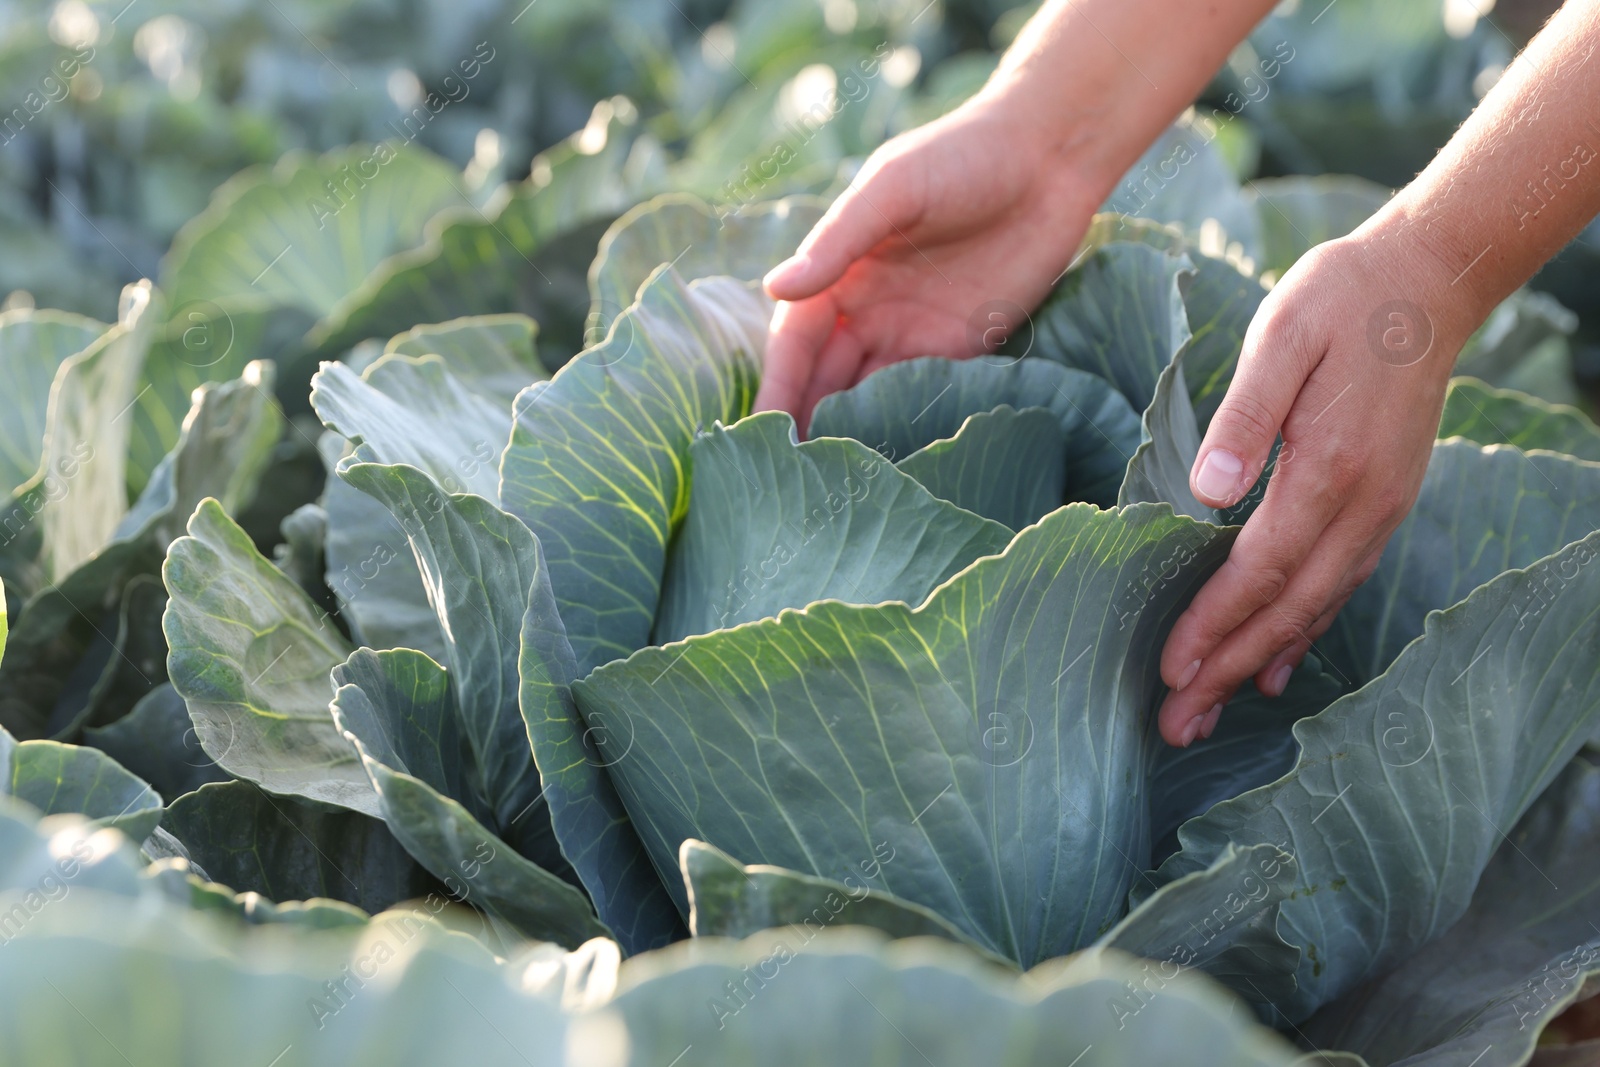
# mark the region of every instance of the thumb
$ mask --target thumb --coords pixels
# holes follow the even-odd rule
[[[896,169],[881,167],[861,177],[841,194],[802,242],[795,254],[773,269],[763,278],[767,293],[776,300],[797,301],[815,295],[838,280],[851,265],[908,222],[907,195]]]
[[[1211,507],[1224,508],[1237,503],[1251,488],[1265,466],[1272,447],[1314,363],[1286,339],[1284,331],[1259,318],[1248,331],[1235,375],[1224,399],[1210,423],[1190,474],[1190,487],[1197,498]]]

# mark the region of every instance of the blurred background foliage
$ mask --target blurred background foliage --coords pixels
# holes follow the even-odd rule
[[[672,187],[723,201],[745,167],[761,164],[810,106],[833,92],[843,106],[758,193],[762,199],[799,189],[826,191],[841,171],[891,134],[939,115],[978,87],[1034,7],[995,0],[330,0],[11,0],[0,7],[0,287],[11,299],[111,318],[120,285],[159,273],[158,262],[180,227],[204,209],[217,185],[248,166],[271,163],[293,149],[316,153],[354,142],[408,139],[463,168],[463,192],[484,204],[501,180],[525,178],[535,155],[585,127],[595,132],[577,147],[595,150],[613,113],[633,130],[628,158],[642,195]],[[1220,73],[1200,106],[1246,101],[1223,146],[1240,177],[1347,172],[1394,187],[1415,174],[1468,112],[1553,4],[1550,0],[1505,1],[1484,20],[1474,0],[1286,0]],[[1593,227],[1538,283],[1584,316],[1583,340],[1593,341],[1596,297],[1585,276],[1600,254],[1600,235]],[[1263,71],[1287,41],[1294,58]]]

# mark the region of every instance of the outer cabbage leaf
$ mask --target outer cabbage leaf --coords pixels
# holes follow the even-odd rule
[[[59,367],[70,357],[82,351],[108,328],[105,324],[82,316],[51,310],[19,309],[0,313],[0,375],[4,375],[0,395],[4,396],[5,416],[0,422],[0,494],[8,495],[35,475],[41,463],[49,395]]]
[[[1448,610],[1428,615],[1423,634],[1376,680],[1293,727],[1301,751],[1293,770],[1277,781],[1219,804],[1179,829],[1182,849],[1157,872],[1164,882],[1209,865],[1226,847],[1275,842],[1295,854],[1301,894],[1283,904],[1279,930],[1303,951],[1296,994],[1274,1005],[1292,1021],[1401,962],[1449,928],[1466,910],[1474,888],[1503,832],[1527,810],[1600,721],[1600,567],[1590,566],[1600,548],[1600,532],[1520,570],[1503,573]],[[1526,625],[1522,604],[1548,581],[1555,590],[1546,608]]]
[[[1113,951],[1097,951],[1043,966],[1017,980],[954,946],[923,940],[882,947],[881,939],[856,930],[805,935],[777,929],[735,945],[710,945],[697,941],[625,964],[613,1004],[638,1046],[667,1061],[690,1048],[715,1064],[857,1062],[914,1067],[999,1063],[1024,1065],[1110,1063],[1181,1063],[1204,1067],[1287,1063],[1295,1057],[1281,1038],[1258,1026],[1206,980],[1189,973],[1153,979],[1150,965]],[[1140,988],[1151,990],[1137,1004],[1136,1019],[1120,1019],[1107,1008]]]
[[[564,853],[587,890],[597,913],[627,953],[637,953],[684,937],[685,929],[673,901],[656,872],[607,771],[595,740],[606,732],[604,720],[580,718],[570,687],[577,675],[578,665],[548,580],[541,578],[530,585],[527,613],[523,621],[519,670],[521,687],[520,706],[540,773],[551,824]],[[546,571],[540,554],[539,571]]]
[[[443,637],[403,528],[381,503],[352,487],[334,474],[339,463],[355,451],[340,435],[329,430],[320,437],[319,448],[327,475],[322,502],[327,518],[325,583],[337,600],[341,612],[358,644],[380,649],[402,647],[418,649],[441,661],[444,657]]]
[[[211,303],[226,310],[301,309],[319,317],[335,311],[385,257],[421,242],[425,223],[443,208],[466,202],[453,167],[416,146],[354,145],[314,158],[301,154],[288,154],[271,169],[253,168],[233,177],[215,192],[209,207],[180,230],[164,260],[161,278],[175,308]]]
[[[35,807],[42,815],[77,814],[87,817],[95,827],[112,827],[140,840],[156,827],[162,816],[161,798],[144,782],[98,750],[42,740],[18,742],[0,728],[0,795],[14,797]]]
[[[537,324],[525,315],[515,313],[459,317],[443,323],[420,325],[389,339],[384,352],[415,356],[438,355],[454,375],[475,390],[508,407],[519,392],[533,381],[547,379],[549,374],[536,353]]]
[[[1455,602],[1502,571],[1527,565],[1600,527],[1600,466],[1549,453],[1524,453],[1503,446],[1483,448],[1464,441],[1437,442],[1415,506],[1392,537],[1373,576],[1356,591],[1322,644],[1335,671],[1359,684],[1380,674],[1407,644],[1422,633],[1426,614]],[[1520,614],[1519,627],[1525,629],[1536,621],[1560,583],[1554,578],[1550,588],[1531,591],[1511,608]]]
[[[1497,389],[1473,378],[1453,378],[1447,391],[1438,436],[1442,439],[1459,436],[1483,445],[1509,444],[1526,451],[1538,449],[1565,453],[1587,461],[1600,461],[1600,429],[1582,411],[1565,405],[1553,404],[1514,390]]]
[[[798,926],[809,936],[833,925],[870,927],[894,938],[937,937],[957,943],[1005,968],[1015,965],[990,954],[933,911],[866,886],[819,878],[772,866],[741,864],[720,850],[694,839],[686,839],[680,850],[680,863],[690,903],[690,929],[694,936],[744,938],[775,927]]]
[[[690,836],[745,859],[837,880],[885,842],[901,857],[866,884],[930,908],[988,949],[1024,965],[1090,944],[1116,922],[1150,846],[1144,785],[1149,755],[1148,720],[1162,693],[1152,659],[1181,604],[1226,552],[1232,534],[1149,505],[1112,513],[1074,504],[1019,534],[1002,555],[979,561],[942,586],[916,611],[898,603],[860,608],[827,601],[771,619],[649,650],[602,668],[572,687],[584,716],[609,724],[596,743],[664,881],[676,868],[678,846]],[[1131,605],[1134,624],[1118,629],[1119,611]]]
[[[372,913],[435,890],[438,885],[422,871],[379,820],[343,809],[325,809],[290,798],[274,798],[249,782],[206,785],[175,800],[162,816],[162,826],[181,841],[192,861],[200,865],[211,879],[239,891],[257,892],[274,902],[326,898],[348,902]]]
[[[510,410],[468,388],[437,356],[416,357],[391,354],[375,362],[359,375],[343,363],[324,363],[312,381],[311,403],[324,424],[357,446],[357,457],[366,462],[409,465],[426,473],[448,493],[472,493],[493,502],[498,501],[498,457],[509,434]]]
[[[338,477],[383,503],[406,530],[444,637],[447,677],[459,747],[440,745],[440,758],[446,762],[453,789],[448,792],[503,835],[523,855],[554,871],[565,867],[555,843],[519,705],[518,660],[522,626],[531,586],[547,579],[537,541],[522,523],[476,495],[443,493],[433,479],[415,467],[349,461],[339,467]],[[370,753],[378,741],[354,729]]]
[[[261,557],[248,537],[213,498],[200,503],[188,525],[188,535],[172,543],[163,572],[170,598],[163,626],[169,644],[168,675],[175,689],[184,697],[205,753],[229,773],[256,783],[271,793],[296,795],[377,816],[378,800],[353,748],[337,730],[327,707],[333,692],[328,673],[350,654],[350,645],[293,580]]]
[[[604,342],[581,353],[547,384],[535,384],[518,397],[511,439],[501,462],[501,501],[538,536],[550,568],[550,581],[581,672],[647,645],[657,606],[669,540],[687,509],[690,488],[686,461],[695,435],[718,421],[730,424],[748,413],[772,304],[757,288],[725,279],[709,279],[687,286],[665,267],[641,289],[638,302],[619,318]]]
[[[135,698],[163,679],[159,670],[147,671],[138,663],[148,651],[166,657],[158,634],[119,632],[112,646],[116,662],[109,664],[86,703],[62,704],[71,673],[94,642],[108,640],[101,630],[101,614],[123,604],[125,624],[142,625],[150,607],[133,586],[140,578],[158,574],[169,543],[182,532],[182,522],[205,496],[219,497],[227,508],[237,509],[251,499],[281,432],[282,419],[270,394],[272,364],[254,363],[234,382],[202,386],[176,446],[157,468],[135,506],[125,513],[108,540],[79,566],[29,599],[21,612],[18,640],[0,669],[0,689],[8,694],[0,704],[0,719],[24,736],[50,735],[73,740],[84,723],[109,712],[107,687],[127,673]],[[119,475],[113,491],[122,493]]]
[[[660,265],[669,264],[685,280],[719,275],[754,282],[791,254],[822,215],[827,204],[816,197],[797,196],[740,207],[709,205],[695,196],[668,193],[631,208],[606,231],[589,272],[590,307],[588,327],[591,335],[604,332],[635,299],[641,286]]]
[[[338,688],[333,705],[335,719],[360,753],[391,832],[417,860],[456,894],[523,936],[575,946],[592,937],[607,935],[581,891],[520,853],[484,824],[493,819],[467,779],[473,770],[463,755],[468,744],[451,682],[444,669],[423,654],[404,649],[375,652],[361,648],[333,672]],[[518,830],[514,815],[500,827],[506,834]]]
[[[1322,1009],[1302,1027],[1305,1038],[1321,1046],[1353,1050],[1374,1063],[1432,1067],[1475,1061],[1479,1067],[1514,1067],[1527,1062],[1545,1025],[1581,994],[1586,980],[1600,974],[1600,937],[1592,922],[1600,897],[1600,771],[1580,758],[1568,767],[1502,841],[1486,867],[1465,913],[1449,930],[1382,977],[1360,986]]]

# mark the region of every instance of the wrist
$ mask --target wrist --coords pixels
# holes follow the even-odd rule
[[[1377,282],[1376,293],[1387,297],[1380,305],[1393,305],[1410,328],[1425,332],[1430,339],[1426,363],[1442,383],[1451,375],[1457,353],[1498,302],[1500,297],[1486,294],[1482,287],[1471,284],[1466,269],[1477,252],[1465,253],[1465,244],[1454,234],[1419,212],[1401,193],[1344,240],[1358,247],[1357,267]]]

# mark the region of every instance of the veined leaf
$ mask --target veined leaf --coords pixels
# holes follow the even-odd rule
[[[475,800],[468,778],[472,769],[464,757],[468,743],[452,685],[444,669],[423,654],[404,649],[376,652],[361,648],[333,672],[338,687],[333,706],[335,719],[360,753],[378,797],[382,817],[404,848],[459,898],[467,900],[523,936],[574,946],[606,933],[580,890],[522,855],[483,823],[494,816]],[[515,831],[514,812],[502,828]],[[465,798],[476,811],[453,798]]]
[[[580,354],[547,384],[535,384],[518,397],[512,436],[501,463],[501,501],[538,536],[550,568],[550,580],[581,672],[647,645],[657,606],[669,539],[687,509],[690,486],[686,466],[694,435],[718,421],[732,423],[749,412],[771,304],[757,288],[725,279],[709,279],[687,286],[666,268],[642,288],[638,302],[616,321],[606,341]]]
[[[1374,1063],[1402,1063],[1412,1067],[1442,1067],[1479,1057],[1479,1067],[1513,1067],[1527,1062],[1543,1027],[1581,994],[1587,980],[1600,973],[1600,939],[1591,922],[1600,894],[1600,770],[1580,759],[1571,764],[1503,840],[1486,867],[1465,913],[1449,930],[1382,977],[1357,988],[1318,1012],[1303,1027],[1308,1041],[1358,1052]]]
[[[51,310],[20,309],[0,313],[0,372],[4,377],[5,416],[0,421],[0,494],[7,496],[38,473],[42,458],[49,394],[60,365],[84,349],[108,329],[105,324],[82,316]]]
[[[1540,449],[1564,453],[1589,461],[1600,461],[1600,428],[1578,409],[1545,401],[1513,390],[1497,389],[1473,378],[1458,377],[1451,380],[1438,433],[1440,439],[1459,436],[1483,445],[1509,444],[1525,451]]]
[[[1143,784],[1148,761],[1147,720],[1163,692],[1152,659],[1180,606],[1226,552],[1232,533],[1175,516],[1164,506],[1141,506],[1114,513],[1074,504],[1020,533],[1001,556],[979,561],[941,587],[916,611],[898,603],[862,608],[826,601],[771,619],[643,651],[600,669],[572,687],[585,716],[608,724],[596,743],[664,881],[675,868],[680,842],[692,836],[752,861],[837,880],[885,842],[901,857],[866,884],[930,908],[991,951],[1026,965],[1091,943],[1121,918],[1128,890],[1150,848]]]
[[[541,778],[550,821],[565,856],[579,876],[599,916],[629,954],[663,946],[684,936],[686,931],[674,903],[654,868],[607,771],[595,739],[606,733],[604,720],[580,717],[570,687],[577,674],[577,662],[548,580],[537,580],[530,586],[519,660],[520,706]],[[540,572],[545,569],[538,545]]]
[[[537,324],[525,315],[513,313],[459,317],[442,323],[420,325],[389,339],[384,352],[413,356],[438,355],[452,373],[470,388],[509,408],[516,395],[531,382],[550,377],[536,351]]]
[[[1198,870],[1166,884],[1152,893],[1136,891],[1142,901],[1098,944],[1158,962],[1158,974],[1195,967],[1201,969],[1248,998],[1285,997],[1294,991],[1293,975],[1301,950],[1285,942],[1277,933],[1280,904],[1295,890],[1294,856],[1277,845],[1262,843],[1242,849],[1226,848],[1209,869]],[[1138,1014],[1139,998],[1130,1005],[1122,997],[1110,1007],[1120,1024]]]
[[[1217,805],[1179,830],[1182,849],[1157,872],[1164,882],[1210,865],[1225,848],[1275,842],[1293,853],[1301,880],[1298,895],[1283,904],[1279,930],[1303,951],[1296,994],[1274,1006],[1296,1023],[1330,1000],[1408,958],[1460,918],[1502,832],[1525,812],[1600,722],[1600,569],[1589,565],[1600,550],[1599,532],[1523,569],[1503,573],[1448,610],[1428,615],[1423,632],[1378,679],[1293,728],[1300,750],[1296,766],[1282,779]],[[1548,582],[1554,590],[1546,609],[1530,620],[1521,606]]]
[[[1249,681],[1228,703],[1212,737],[1180,749],[1158,741],[1150,777],[1150,801],[1155,855],[1159,863],[1179,848],[1176,830],[1189,819],[1203,814],[1212,806],[1280,778],[1294,766],[1298,746],[1291,731],[1295,722],[1320,712],[1346,691],[1336,678],[1324,671],[1316,657],[1309,657],[1294,671],[1286,691],[1278,697],[1266,697]]]
[[[659,196],[624,213],[605,233],[589,273],[590,307],[588,329],[596,341],[635,299],[641,286],[660,265],[669,264],[685,281],[717,275],[758,282],[773,266],[790,256],[822,215],[827,204],[816,197],[797,196],[745,206],[711,205],[691,195],[676,193]]]
[[[1186,352],[1186,380],[1200,428],[1208,425],[1231,382],[1247,328],[1268,291],[1250,271],[1254,265],[1236,258],[1205,253],[1177,227],[1115,214],[1096,215],[1077,254],[1081,258],[1108,244],[1123,242],[1144,244],[1172,255],[1187,254],[1195,271],[1182,294],[1191,336]]]
[[[865,445],[836,438],[796,444],[792,419],[781,413],[762,413],[727,428],[715,426],[693,444],[690,460],[695,473],[687,517],[674,545],[655,626],[655,642],[666,643],[829,599],[854,603],[921,602],[933,588],[981,556],[1001,551],[1011,538],[1011,531],[936,498]],[[1053,417],[1040,413],[1053,429]]]
[[[136,397],[143,360],[163,311],[160,297],[146,281],[125,287],[120,303],[118,324],[60,365],[50,393],[41,465],[33,478],[16,492],[19,499],[39,501],[37,508],[27,505],[37,519],[41,540],[40,561],[44,582],[57,582],[99,551],[112,537],[128,508],[124,475],[130,424],[127,414]]]
[[[110,827],[123,831],[135,840],[141,840],[155,828],[162,816],[161,799],[147,784],[98,750],[42,740],[18,742],[0,727],[0,793],[27,802],[44,815],[82,814],[97,827]]]
[[[182,842],[193,861],[203,867],[209,878],[239,891],[258,892],[274,902],[328,898],[352,904],[375,913],[396,903],[434,891],[438,885],[417,866],[380,820],[343,809],[326,809],[287,797],[274,798],[249,782],[206,785],[175,800],[162,816],[162,826]]]
[[[469,492],[497,503],[499,478],[496,462],[509,434],[510,411],[471,390],[447,370],[441,358],[388,355],[358,375],[343,363],[324,363],[312,381],[311,403],[325,424],[357,446],[357,457],[366,462],[409,465],[428,473],[447,493]]]
[[[217,190],[208,209],[180,229],[162,266],[162,285],[175,309],[210,302],[226,310],[301,309],[319,317],[335,311],[385,257],[421,242],[426,222],[445,207],[466,202],[455,169],[418,147],[381,143],[343,148],[314,159],[299,153],[286,156],[271,170],[253,169],[239,174]]]
[[[124,514],[107,542],[79,566],[26,601],[19,620],[24,622],[11,653],[0,667],[0,686],[9,696],[0,709],[7,726],[29,737],[49,734],[71,740],[94,710],[93,705],[58,707],[67,676],[99,634],[101,613],[116,609],[132,581],[158,574],[169,543],[181,533],[181,522],[204,497],[220,497],[225,507],[237,509],[251,499],[281,431],[282,420],[270,393],[272,364],[254,363],[236,381],[202,386],[176,448],[160,463],[136,505]],[[162,679],[139,669],[127,641],[120,639],[118,671],[126,666],[145,690]]]
[[[519,708],[518,661],[521,631],[531,585],[546,578],[536,539],[521,522],[476,495],[444,493],[433,479],[415,467],[348,461],[338,468],[338,477],[383,503],[406,530],[444,638],[452,712],[463,748],[450,750],[443,758],[459,761],[459,773],[449,793],[497,830],[523,855],[558,873],[565,867],[552,836],[537,770]],[[347,724],[372,752],[375,742]]]
[[[168,673],[175,689],[185,698],[205,752],[223,769],[277,794],[296,795],[377,816],[378,800],[354,750],[336,728],[327,706],[334,693],[328,672],[348,657],[351,648],[329,620],[314,607],[296,583],[259,555],[248,537],[212,498],[200,503],[188,525],[188,535],[171,544],[163,572],[170,598],[163,626],[169,645]]]
[[[1392,537],[1373,576],[1352,597],[1322,644],[1335,669],[1357,685],[1381,674],[1406,645],[1422,633],[1428,612],[1455,602],[1505,570],[1524,567],[1600,527],[1600,466],[1549,453],[1523,453],[1504,447],[1483,448],[1460,440],[1437,443],[1415,506]],[[1519,628],[1532,626],[1561,585],[1562,576],[1554,576],[1549,587],[1531,591],[1510,609],[1520,614]]]
[[[853,388],[823,398],[816,406],[808,432],[813,437],[852,437],[875,448],[893,460],[904,461],[923,448],[956,435],[969,417],[1005,405],[1017,409],[1045,407],[1057,417],[1065,436],[1066,500],[1113,506],[1125,467],[1139,441],[1139,418],[1121,395],[1101,377],[1042,359],[1016,359],[995,356],[961,361],[927,358],[898,362],[875,372]]]

